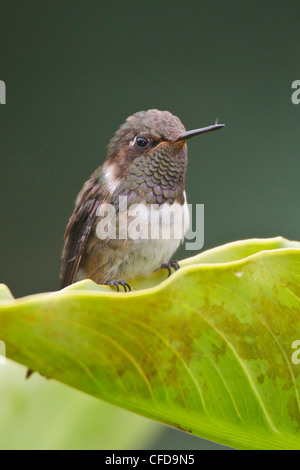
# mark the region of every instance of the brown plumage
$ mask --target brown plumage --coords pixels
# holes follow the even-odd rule
[[[122,279],[128,280],[148,275],[163,264],[167,263],[180,244],[180,240],[174,238],[153,240],[115,239],[99,239],[96,232],[99,219],[97,212],[106,203],[112,204],[118,213],[119,196],[126,196],[129,208],[134,204],[143,203],[144,210],[143,217],[148,222],[151,204],[156,204],[160,207],[168,204],[186,219],[182,227],[182,239],[188,227],[188,215],[184,187],[187,158],[186,139],[203,132],[223,127],[219,125],[187,132],[179,119],[167,111],[152,110],[137,112],[128,118],[109,143],[106,160],[103,165],[97,169],[83,187],[77,198],[74,211],[66,228],[61,275],[61,288],[65,287],[80,279],[89,278],[98,283],[105,283]]]

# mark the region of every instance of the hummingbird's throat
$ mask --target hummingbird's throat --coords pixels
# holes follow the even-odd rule
[[[134,204],[144,202],[150,204],[163,204],[167,202],[170,204],[177,202],[184,205],[184,181],[187,162],[187,150],[186,145],[171,144],[167,145],[160,145],[151,151],[140,156],[134,159],[132,163],[121,173],[118,165],[112,162],[104,168],[105,178],[109,193],[114,199],[120,195],[128,197],[128,204]]]

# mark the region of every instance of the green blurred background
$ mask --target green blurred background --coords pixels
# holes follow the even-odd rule
[[[92,0],[38,1],[0,0],[0,77],[7,85],[7,104],[0,107],[0,190],[1,212],[0,248],[0,280],[9,286],[16,297],[57,289],[64,227],[73,209],[75,196],[91,172],[104,161],[107,142],[127,116],[139,110],[152,108],[167,109],[180,117],[187,129],[208,125],[218,118],[227,125],[224,130],[189,141],[189,162],[186,181],[188,202],[205,204],[205,249],[231,241],[245,238],[282,236],[299,240],[299,181],[300,107],[291,103],[291,83],[299,78],[300,5],[298,0],[266,0],[154,1],[146,4],[136,1],[103,2]],[[54,382],[47,382],[36,375],[29,383],[24,381],[24,367],[10,363],[0,368],[0,448],[71,448],[134,449],[143,448],[170,449],[223,448],[105,404]],[[194,255],[181,249],[178,258]]]

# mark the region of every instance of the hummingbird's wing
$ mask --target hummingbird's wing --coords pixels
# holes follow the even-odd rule
[[[98,207],[105,201],[106,192],[99,175],[92,178],[86,182],[76,201],[75,209],[66,228],[64,237],[65,243],[63,253],[63,262],[61,272],[61,289],[71,284],[75,281],[76,274],[89,236],[91,232],[92,227],[95,220]]]

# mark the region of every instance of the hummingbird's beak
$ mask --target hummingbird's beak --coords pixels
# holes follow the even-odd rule
[[[181,135],[175,142],[177,142],[185,140],[190,139],[190,138],[206,132],[218,130],[219,129],[225,127],[225,125],[223,124],[216,124],[210,126],[198,129],[188,131]]]

